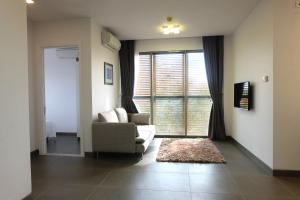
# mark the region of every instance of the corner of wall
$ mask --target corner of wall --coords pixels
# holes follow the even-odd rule
[[[119,88],[120,80],[119,82],[120,77],[119,72],[119,59],[118,52],[114,50],[109,49],[102,45],[101,37],[101,33],[104,28],[96,23],[93,19],[92,21],[91,36],[91,44],[92,54],[91,52],[92,57],[91,61],[92,65],[92,113],[93,119],[97,118],[98,113],[112,109],[119,105],[119,92],[120,86]],[[113,65],[113,85],[104,85],[104,61]]]
[[[296,102],[300,102],[300,94],[297,88],[299,84],[300,64],[299,57],[300,43],[298,38],[300,33],[300,9],[295,6],[295,0],[289,0],[283,1],[279,0],[273,0],[274,32],[274,37],[273,41],[274,45],[274,104],[273,108],[274,112],[274,168],[278,170],[300,170],[300,161],[299,157],[300,147],[300,136],[299,132],[300,128],[300,115],[299,117],[300,105]]]
[[[231,136],[252,153],[273,169],[273,84],[272,80],[273,76],[273,16],[271,0],[262,0],[244,21],[240,25],[234,33],[230,36],[225,38],[225,46],[226,50],[225,59],[224,101],[225,109],[225,122]],[[233,83],[244,81],[250,81],[254,88],[254,108],[250,111],[244,111],[239,109],[233,108]],[[266,83],[261,80],[263,75],[268,75],[272,78]]]
[[[29,98],[29,105],[30,133],[30,147],[31,152],[38,149],[38,144],[36,130],[36,120],[35,95],[36,95],[35,88],[35,79],[36,73],[35,75],[34,55],[35,53],[34,48],[35,44],[34,29],[34,24],[31,20],[27,19],[27,35],[28,55],[28,78]]]
[[[223,95],[224,101],[224,117],[226,133],[230,137],[232,133],[232,122],[233,102],[233,62],[234,58],[232,35],[226,35],[224,38],[224,84],[223,89],[224,97]]]

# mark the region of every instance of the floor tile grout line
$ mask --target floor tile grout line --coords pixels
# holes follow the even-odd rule
[[[105,176],[96,186],[97,187],[104,185],[103,184],[110,174],[112,174],[113,171],[112,170],[108,171],[108,172]]]
[[[190,172],[190,168],[191,167],[187,166],[188,176],[189,188],[189,192],[190,200],[194,199],[193,198],[192,195],[191,187],[191,183]]]
[[[111,186],[100,185],[95,186],[98,188],[111,188],[109,189],[115,188],[113,189],[118,188],[124,188],[134,190],[144,190],[159,191],[175,192],[190,192],[189,188],[188,190],[177,190],[161,189],[154,189],[151,187],[145,187],[129,186],[123,186],[117,185],[118,186],[109,185]]]
[[[247,199],[244,195],[237,193],[239,194],[235,193],[220,193],[206,192],[191,192],[191,195],[196,194],[201,194],[216,195],[237,195],[243,199],[241,200],[247,200]]]
[[[48,186],[44,191],[40,192],[34,199],[34,200],[38,200],[42,195],[46,194],[46,192],[50,191],[50,189]]]
[[[160,192],[164,191],[166,192],[181,193],[190,193],[189,191],[175,190],[161,189],[163,190],[157,189],[145,188],[135,187],[131,186],[131,187],[113,186],[97,186],[98,189],[118,189],[120,188],[125,189],[123,188],[130,190],[138,190],[153,191]]]
[[[188,199],[192,200],[192,194],[214,194],[221,195],[224,193],[213,193],[201,192],[197,192],[181,191],[165,190],[148,189],[137,188],[129,187],[130,188],[126,188],[128,189],[136,191],[148,191],[159,192],[163,192],[180,193],[184,193],[188,194],[190,198]],[[89,199],[98,191],[96,190],[100,188],[95,187],[93,191],[87,196],[85,200],[89,200]],[[122,188],[120,187],[110,187],[106,188],[101,188],[104,189],[113,189]],[[227,193],[230,194],[232,193]]]
[[[238,186],[238,192],[239,190],[238,195],[242,197],[243,200],[247,200],[246,194],[243,193],[236,179],[230,171],[230,174],[229,175],[236,186],[237,188]]]
[[[227,175],[229,179],[230,177],[230,181],[238,188],[239,188],[239,186],[236,180],[232,174],[227,168],[227,166],[223,166],[226,167],[226,172],[224,174],[226,177]],[[240,192],[236,193],[229,193],[227,194],[235,195],[240,195],[238,196],[242,197],[243,200],[246,200],[246,198],[242,192],[240,191],[242,190],[237,190]],[[226,193],[209,192],[204,192],[202,193],[211,194],[226,194]],[[192,192],[190,193],[194,193],[196,192]],[[225,163],[224,165],[226,165]]]
[[[95,188],[89,193],[85,199],[85,200],[89,200],[97,191],[97,187],[93,187]]]
[[[191,192],[188,190],[184,191],[186,190],[178,190],[162,189],[154,189],[150,187],[144,187],[128,186],[109,186],[99,185],[95,187],[99,188],[103,188],[116,189],[123,188],[135,190],[142,190],[157,191],[161,191],[174,192],[189,193]]]
[[[188,174],[187,172],[188,176],[189,187],[189,191],[191,194],[191,184],[190,171],[189,166],[187,166],[187,168]]]
[[[146,165],[151,164],[156,164],[152,157],[155,157],[155,155],[150,155],[145,163],[137,164],[137,167],[142,167],[135,169],[131,169],[131,166],[135,166],[130,160],[126,165],[130,168],[125,167],[124,171],[130,172],[150,173],[148,174],[157,173],[170,174],[169,176],[175,175],[177,174],[181,176],[188,175],[187,179],[189,190],[186,186],[186,191],[178,191],[181,187],[176,187],[170,190],[169,191],[169,187],[162,190],[154,184],[155,185],[150,184],[149,187],[143,187],[143,185],[137,184],[131,186],[133,187],[128,187],[128,189],[133,190],[158,191],[175,192],[179,192],[189,194],[189,199],[193,199],[193,193],[215,194],[222,195],[228,194],[235,195],[240,195],[239,197],[244,200],[248,199],[250,196],[248,197],[247,191],[238,189],[243,187],[239,185],[240,181],[239,176],[243,176],[246,175],[245,170],[242,165],[244,161],[243,156],[241,162],[236,162],[240,158],[235,156],[233,151],[233,157],[228,159],[228,163],[231,163],[230,166],[225,166],[226,171],[222,169],[219,174],[219,170],[213,166],[208,168],[208,170],[204,167],[202,172],[197,172],[198,168],[195,165],[195,173],[193,173],[193,166],[188,165],[184,166],[169,166],[175,169],[175,171],[173,170],[164,171],[159,169],[164,169],[164,166],[154,166],[153,170]],[[226,175],[233,181],[236,186],[237,190],[230,193],[219,191],[214,190],[213,193],[208,192],[205,190],[202,192],[195,190],[197,192],[192,192],[193,180],[193,174],[200,174],[215,176],[219,176],[217,174]],[[113,187],[105,186],[106,181],[110,179],[109,176],[120,169],[124,164],[124,162],[120,162],[120,166],[117,164],[113,165],[114,163],[113,161],[118,159],[109,160],[107,167],[108,166],[112,166],[109,168],[104,166],[103,170],[106,169],[105,174],[101,177],[97,177],[96,181],[92,184],[82,184],[85,185],[92,186],[89,190],[85,195],[86,199],[93,198],[93,195],[101,188],[114,188],[118,190],[122,189],[122,185],[114,184],[109,185],[114,185]],[[295,192],[294,188],[284,182],[284,180],[278,179],[273,183],[278,183],[278,188],[286,189],[286,194],[291,198],[299,198],[300,196],[297,196],[297,191]],[[268,177],[272,177],[274,176],[269,176],[260,171],[255,168],[255,163],[251,162],[254,166],[249,166],[250,174],[247,175],[251,177],[252,175]],[[41,188],[35,192],[36,195],[35,200],[40,199],[44,196],[43,195],[52,189],[47,184],[45,188]],[[38,161],[35,170],[44,169],[49,165],[49,161],[53,162],[52,159],[41,160],[44,162]],[[86,169],[86,167],[94,168],[98,166],[99,163],[92,161],[91,164],[86,165],[85,163],[78,169]],[[60,158],[57,166],[60,166],[62,163]],[[71,186],[74,184],[66,184],[66,186]],[[265,183],[272,186],[271,183]],[[218,172],[216,173],[209,173],[211,172]],[[227,149],[224,146],[225,151]],[[176,171],[177,168],[180,171]],[[40,180],[35,182],[41,182]],[[271,196],[274,192],[270,194]],[[246,163],[248,162],[246,159]],[[135,187],[140,186],[142,187]]]
[[[112,171],[110,171],[112,170],[108,171],[104,178],[97,184],[94,186],[90,186],[94,188],[93,189],[88,195],[85,199],[86,200],[90,199],[97,191],[99,188],[98,186],[103,184],[103,183],[107,177],[111,174]]]
[[[204,194],[219,195],[240,195],[238,196],[242,197],[245,196],[239,193],[229,193],[215,192],[191,192],[191,194]]]
[[[166,171],[160,172],[156,170],[157,171],[153,170],[144,170],[144,172],[149,173],[157,173],[172,174],[188,174],[188,172],[176,172]],[[143,169],[137,169],[139,170],[131,169],[119,169],[115,170],[111,170],[114,171],[121,171],[126,172],[139,171],[137,170],[143,171]],[[199,173],[192,173],[195,174],[201,174]]]
[[[281,181],[276,178],[275,180],[284,188],[294,196],[292,197],[294,197],[298,198],[297,194],[292,190],[285,184],[281,182]]]
[[[289,189],[287,186],[280,182],[280,180],[275,179],[276,182],[284,188],[291,194],[288,195],[292,195],[288,198],[292,197],[292,198],[296,197],[297,199],[297,194],[296,194],[290,190]],[[240,190],[240,193],[239,194],[246,200],[248,199],[247,196],[248,195],[250,194],[245,193]],[[274,178],[273,176],[259,175],[265,178]],[[233,178],[237,185],[237,187],[239,187],[237,182],[234,177]],[[249,175],[246,175],[246,177],[249,177]]]

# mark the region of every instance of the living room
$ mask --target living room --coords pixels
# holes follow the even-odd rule
[[[299,106],[289,101],[300,101],[300,95],[295,88],[299,82],[299,62],[298,55],[300,44],[296,38],[299,34],[299,0],[231,0],[227,2],[213,1],[173,1],[169,0],[145,2],[133,0],[119,1],[52,1],[36,0],[32,1],[14,0],[4,2],[0,9],[1,31],[1,91],[1,180],[0,199],[100,199],[300,199],[300,181],[299,177],[300,165]],[[54,140],[48,140],[46,96],[45,81],[45,49],[56,48],[56,53],[75,48],[79,51],[74,55],[63,55],[63,60],[73,60],[79,64],[78,99],[78,127],[73,136],[77,154],[61,152],[51,153],[49,145],[59,145],[59,133],[68,138],[64,130],[56,130]],[[121,44],[118,49],[108,45],[103,37],[104,32]],[[128,134],[133,134],[133,139],[127,141],[125,126],[128,120],[133,128]],[[116,110],[123,106],[129,115],[124,123],[119,123],[124,110]],[[151,141],[144,137],[146,123],[151,129]],[[193,142],[202,142],[203,147],[197,143],[195,151],[191,150]],[[169,141],[177,141],[172,145],[174,151],[171,157]],[[242,94],[237,94],[237,87],[242,87]],[[114,113],[113,119],[106,114],[110,111]],[[239,95],[244,97],[239,99],[237,106],[236,99]],[[65,113],[69,104],[65,102]],[[142,143],[137,137],[139,131]]]

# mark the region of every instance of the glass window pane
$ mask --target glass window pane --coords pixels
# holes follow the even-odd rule
[[[185,135],[184,120],[184,108],[183,99],[181,98],[167,98],[165,99],[156,99],[155,102],[154,123],[156,126],[157,135]]]
[[[190,96],[210,96],[207,80],[205,64],[204,57],[204,53],[200,52],[195,52],[197,53],[187,53],[187,63],[188,83],[187,87],[188,89],[187,94]]]
[[[186,54],[182,53],[158,54],[150,55],[139,55],[139,64],[136,68],[135,96],[134,101],[140,113],[151,113],[151,106],[153,106],[153,122],[156,126],[157,131],[157,135],[178,135],[207,136],[208,130],[209,117],[211,108],[211,103],[209,90],[208,86],[203,52],[195,52]],[[151,80],[153,83],[153,94],[154,102],[151,102]],[[186,93],[187,97],[186,98],[187,102],[184,101],[185,87],[187,88]],[[153,78],[151,74],[152,61],[153,63]],[[185,72],[187,76],[186,83],[185,82]],[[186,57],[186,67],[185,64],[185,55]],[[185,116],[187,116],[186,122],[185,120]],[[187,133],[185,133],[185,129],[187,129]]]
[[[136,66],[135,71],[135,96],[150,96],[151,84],[151,55],[139,55],[139,65]]]
[[[184,54],[174,53],[170,54],[158,54],[154,56],[155,78],[155,89],[154,93],[158,96],[183,96],[184,92]]]
[[[187,134],[190,135],[207,136],[208,134],[208,130],[209,118],[212,104],[210,98],[188,98],[187,109]]]
[[[151,105],[150,98],[134,98],[133,100],[140,114],[141,113],[149,113],[150,115],[151,111]]]

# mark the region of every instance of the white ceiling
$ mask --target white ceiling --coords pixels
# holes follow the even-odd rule
[[[165,21],[167,16],[172,16],[175,22],[178,22],[184,25],[185,29],[181,34],[175,37],[193,37],[207,35],[229,34],[234,31],[237,26],[245,19],[260,0],[35,0],[36,3],[28,6],[28,18],[34,21],[39,21],[67,19],[86,17],[92,17],[101,25],[107,28],[117,35],[121,39],[153,39],[171,37],[164,35],[159,32],[159,26]]]

